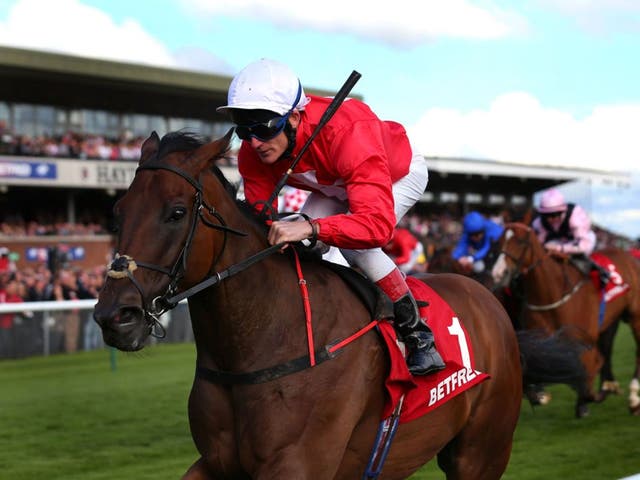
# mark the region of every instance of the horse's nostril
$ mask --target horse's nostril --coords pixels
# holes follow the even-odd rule
[[[142,308],[134,306],[130,306],[126,307],[122,307],[119,312],[118,318],[117,319],[118,323],[129,323],[138,321],[142,319],[144,315]]]

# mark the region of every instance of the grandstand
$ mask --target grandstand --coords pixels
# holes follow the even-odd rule
[[[2,243],[19,253],[21,265],[58,241],[69,244],[69,251],[81,252],[75,259],[80,265],[102,264],[110,246],[110,237],[107,233],[111,208],[115,200],[128,186],[134,174],[140,143],[153,129],[160,133],[187,128],[210,138],[222,136],[231,125],[214,109],[226,102],[226,91],[231,78],[225,76],[92,59],[4,47],[0,48],[0,221],[8,225],[19,219],[23,224],[48,225],[102,225],[102,231],[58,238],[56,229],[36,238],[27,227],[26,232],[0,232]],[[430,169],[429,186],[416,210],[420,212],[446,212],[458,217],[472,207],[493,215],[505,209],[521,212],[530,207],[535,192],[553,185],[580,179],[623,185],[627,182],[624,176],[588,170],[533,166],[474,159],[428,157]],[[221,168],[231,181],[240,182],[232,160]],[[327,96],[333,93],[311,88],[310,92]]]

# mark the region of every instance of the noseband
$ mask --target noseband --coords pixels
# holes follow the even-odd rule
[[[203,199],[203,188],[201,183],[182,170],[171,165],[156,162],[142,165],[137,168],[136,173],[143,170],[163,170],[173,172],[191,184],[195,190],[193,209],[188,235],[173,266],[169,268],[146,262],[136,261],[129,255],[116,254],[107,271],[107,276],[114,279],[128,278],[139,292],[142,300],[142,310],[151,330],[150,335],[163,339],[166,333],[158,318],[163,314],[177,305],[169,300],[175,293],[179,282],[184,276],[187,265],[187,261],[199,219],[205,226],[225,233],[221,249],[214,261],[213,266],[217,263],[224,251],[226,246],[228,233],[243,236],[247,234],[228,227],[221,215]],[[135,277],[133,273],[139,267],[144,268],[165,274],[169,277],[170,282],[164,294],[156,297],[148,304],[142,287]],[[204,211],[215,218],[220,223],[213,223],[204,216]]]

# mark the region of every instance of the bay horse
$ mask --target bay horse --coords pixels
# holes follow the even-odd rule
[[[381,419],[385,395],[384,384],[390,369],[389,356],[374,329],[341,348],[340,354],[310,368],[311,350],[348,337],[371,323],[371,313],[343,278],[320,261],[301,257],[299,266],[292,261],[291,249],[267,245],[265,226],[242,209],[231,186],[214,163],[228,150],[231,134],[207,144],[186,133],[172,132],[160,139],[154,131],[142,146],[138,170],[128,190],[115,206],[117,252],[93,313],[107,344],[124,351],[140,351],[150,335],[159,335],[158,316],[173,304],[176,295],[187,295],[196,348],[196,373],[188,401],[190,429],[200,456],[184,475],[185,480],[226,479],[362,479]],[[521,359],[534,358],[540,345],[521,347],[506,312],[486,288],[466,277],[445,274],[424,276],[424,281],[450,304],[467,333],[474,354],[475,368],[491,376],[421,417],[399,425],[385,463],[381,479],[405,479],[435,456],[448,479],[498,480],[507,466],[521,403],[523,374]],[[304,368],[283,376],[276,373],[304,358]],[[305,325],[312,324],[313,344]],[[198,373],[205,371],[215,376],[211,379]],[[318,356],[330,349],[317,348]]]
[[[588,402],[601,401],[610,393],[618,393],[619,388],[612,371],[610,362],[614,337],[620,321],[629,322],[637,345],[635,367],[630,385],[629,410],[632,415],[640,415],[639,381],[640,373],[640,266],[628,252],[613,248],[606,249],[595,252],[603,255],[616,266],[612,276],[619,285],[628,284],[628,290],[604,305],[601,289],[566,256],[548,253],[539,241],[535,232],[530,226],[519,223],[508,223],[499,242],[500,253],[492,269],[495,286],[517,285],[514,289],[514,295],[520,296],[517,321],[524,329],[541,329],[549,333],[561,331],[583,343],[588,347],[581,356],[587,374],[586,383],[578,396],[575,409],[577,418],[589,414]],[[594,392],[594,382],[599,372],[602,376],[599,392]]]
[[[436,274],[445,273],[453,273],[470,277],[491,290],[494,283],[490,271],[490,266],[495,262],[496,248],[495,243],[484,260],[486,266],[484,270],[480,272],[475,272],[472,266],[464,266],[457,260],[451,256],[455,246],[447,246],[436,249],[432,257],[428,262],[427,272]]]

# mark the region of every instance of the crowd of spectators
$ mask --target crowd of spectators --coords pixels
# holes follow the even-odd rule
[[[102,345],[99,331],[93,323],[90,311],[77,309],[53,312],[46,316],[41,311],[31,312],[26,302],[56,301],[97,298],[105,277],[105,267],[86,269],[75,268],[65,265],[53,272],[47,266],[45,262],[34,267],[19,270],[7,265],[0,270],[0,303],[26,303],[19,313],[0,313],[0,358],[14,358],[42,354],[44,341],[44,322],[48,322],[46,326],[50,353],[74,352],[80,349],[92,349]]]
[[[0,119],[0,155],[40,157],[74,159],[134,161],[138,161],[140,157],[141,147],[146,137],[133,135],[126,131],[117,138],[111,138],[101,135],[72,132],[68,132],[62,135],[54,135],[44,134],[36,136],[14,134],[4,121]],[[233,164],[235,158],[229,157],[223,160],[228,165]]]
[[[61,221],[51,222],[41,222],[34,220],[25,221],[20,215],[16,216],[10,216],[0,221],[0,236],[16,237],[17,236],[50,236],[57,235],[61,236],[78,235],[96,235],[108,233],[105,221],[101,223],[90,222],[74,223]]]
[[[0,120],[0,154],[7,155],[80,159],[117,160],[128,160],[135,161],[139,160],[140,150],[144,138],[139,136],[135,137],[126,133],[117,138],[110,138],[100,135],[82,134],[74,132],[68,132],[62,135],[51,136],[46,134],[34,136],[15,134]]]
[[[50,354],[93,350],[104,346],[101,331],[93,319],[91,309],[76,308],[46,312],[29,310],[29,303],[33,302],[96,299],[106,277],[106,266],[85,269],[64,265],[53,272],[43,263],[32,268],[18,269],[9,269],[0,272],[0,303],[21,303],[20,313],[0,313],[0,358],[20,358],[41,355],[46,351]],[[190,326],[186,305],[180,305],[172,311],[170,316],[166,315],[161,319],[167,334],[163,341],[170,342],[192,341],[193,336]]]

